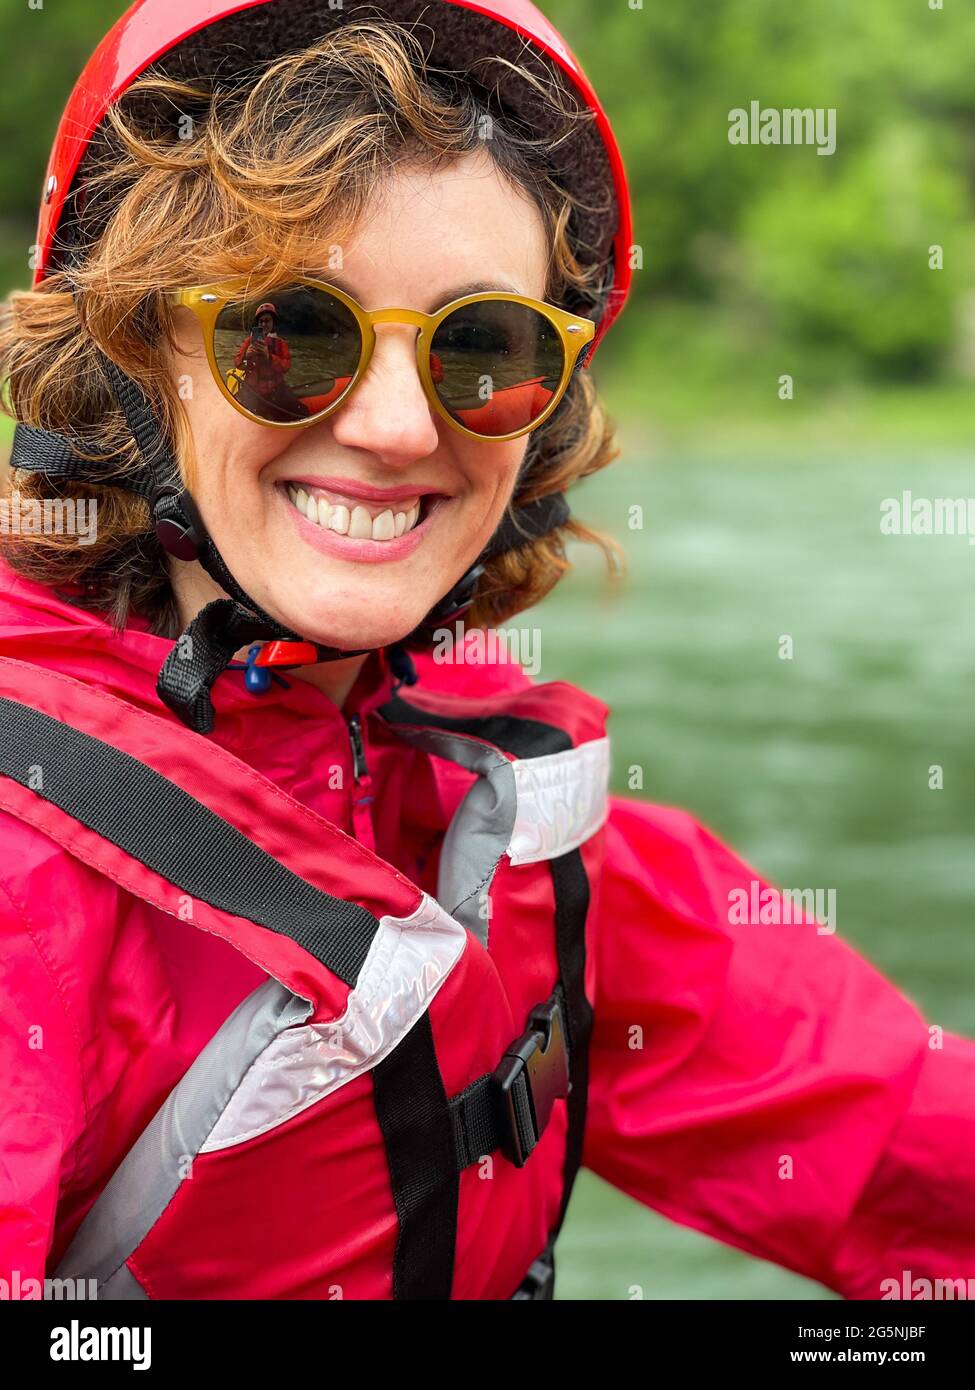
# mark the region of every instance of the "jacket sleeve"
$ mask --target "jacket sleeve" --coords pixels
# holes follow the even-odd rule
[[[49,965],[26,904],[19,902],[7,884],[0,878],[0,1088],[4,1097],[0,1118],[0,1279],[20,1284],[22,1295],[31,1297],[26,1280],[44,1280],[62,1174],[84,1124],[84,1104],[77,1042],[64,1006],[60,981]]]
[[[284,377],[291,370],[291,356],[290,349],[284,339],[278,337],[273,344],[272,352],[275,359],[272,365],[279,376]]]
[[[975,1277],[975,1043],[931,1027],[895,987],[823,924],[760,921],[790,916],[775,893],[757,900],[772,907],[741,914],[737,906],[768,890],[756,874],[685,813],[613,797],[594,944],[597,977],[585,1162],[596,1173],[667,1217],[819,1281],[849,1298],[880,1299],[904,1278],[966,1279]]]

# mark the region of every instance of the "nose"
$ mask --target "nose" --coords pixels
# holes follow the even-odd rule
[[[368,451],[390,466],[409,464],[433,454],[439,442],[439,431],[419,377],[416,355],[416,330],[407,325],[377,325],[375,350],[366,373],[348,400],[331,419],[333,437],[339,444]]]

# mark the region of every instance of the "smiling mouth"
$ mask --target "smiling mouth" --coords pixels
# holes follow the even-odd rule
[[[393,541],[413,530],[430,512],[435,504],[442,499],[441,495],[428,493],[413,499],[402,499],[391,505],[343,496],[339,493],[287,484],[285,489],[289,502],[307,520],[323,529],[354,540]]]

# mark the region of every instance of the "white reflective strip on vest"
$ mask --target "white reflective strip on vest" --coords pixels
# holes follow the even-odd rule
[[[609,739],[604,737],[556,754],[513,761],[517,799],[515,822],[507,851],[512,865],[530,864],[555,858],[580,846],[601,828],[608,814]]]
[[[464,928],[426,893],[420,906],[407,920],[383,916],[342,1018],[333,1021],[289,1028],[278,1035],[253,1063],[200,1151],[206,1152],[228,1148],[271,1130],[380,1063],[398,1045],[427,1008],[462,954],[468,936]]]

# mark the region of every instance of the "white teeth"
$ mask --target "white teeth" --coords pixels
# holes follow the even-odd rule
[[[365,507],[357,506],[352,510],[348,534],[351,539],[370,539],[372,535],[372,516]]]
[[[370,539],[383,542],[392,540],[404,534],[416,525],[420,514],[420,501],[416,502],[408,512],[396,511],[388,508],[374,518],[365,506],[356,506],[352,510],[340,503],[330,503],[327,498],[309,495],[304,488],[289,484],[287,490],[290,501],[309,520],[323,528],[356,539]]]
[[[387,541],[393,539],[395,534],[395,526],[394,515],[391,510],[386,510],[373,520],[371,534],[374,541]]]

